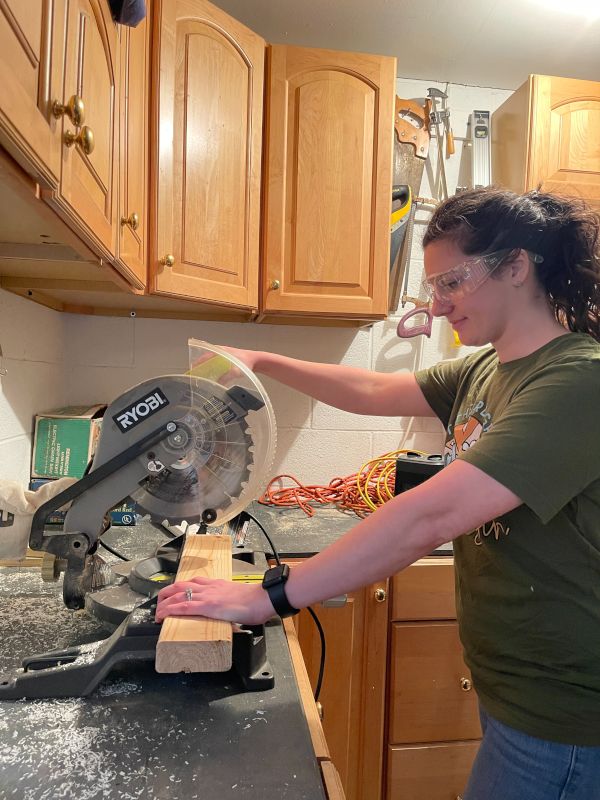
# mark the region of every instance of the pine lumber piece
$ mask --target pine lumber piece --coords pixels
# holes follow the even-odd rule
[[[45,552],[43,551],[36,551],[27,547],[26,555],[18,559],[0,559],[0,567],[41,567],[42,562]]]
[[[192,672],[218,672],[230,670],[232,664],[232,623],[201,617],[174,617],[164,619],[156,650],[155,669],[161,673]],[[232,580],[231,539],[228,535],[193,535],[187,534],[177,575],[177,581],[186,580],[200,575],[207,577]]]

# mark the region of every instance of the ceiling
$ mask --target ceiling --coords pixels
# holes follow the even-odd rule
[[[396,57],[398,77],[508,89],[515,89],[532,73],[600,80],[600,0],[213,0],[214,3],[272,43],[392,55]],[[595,11],[586,13],[578,9],[586,2]]]

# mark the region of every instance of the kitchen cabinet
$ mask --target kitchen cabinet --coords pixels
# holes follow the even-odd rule
[[[104,0],[71,0],[68,5],[64,78],[64,105],[72,95],[80,98],[85,110],[83,119],[74,121],[66,112],[62,117],[62,154],[60,187],[55,191],[44,191],[45,199],[82,239],[109,260],[113,259],[116,248],[117,212],[117,160],[118,134],[117,115],[118,37],[117,28],[110,16],[108,5]]]
[[[92,314],[164,316],[205,319],[355,325],[386,317],[389,267],[389,202],[391,183],[395,62],[393,58],[292,47],[274,46],[206,0],[158,0],[148,6],[151,16],[134,30],[114,23],[106,0],[29,0],[25,3],[0,1],[0,46],[10,79],[0,89],[0,161],[9,153],[23,169],[23,184],[15,190],[27,205],[21,237],[0,220],[0,264],[1,286],[58,310]],[[12,186],[0,185],[0,207],[12,208],[16,197]],[[39,208],[40,200],[55,212],[56,224]],[[268,78],[265,92],[265,54],[268,50]]]
[[[313,609],[323,627],[326,641],[326,660],[323,682],[319,700],[322,713],[322,724],[332,761],[338,772],[348,800],[379,800],[383,766],[382,760],[385,712],[385,683],[388,617],[388,582],[382,582],[349,594],[343,606],[317,604]],[[314,621],[304,609],[294,620],[298,630],[298,637],[312,686],[316,687],[321,653],[320,639]]]
[[[48,203],[87,247],[109,261],[115,257],[117,204],[116,179],[118,128],[117,123],[118,33],[105,0],[29,0],[23,4],[8,0],[0,4],[0,62],[3,78],[0,94],[0,143],[39,186],[36,194]]]
[[[391,58],[275,45],[268,48],[264,149],[262,140],[263,108],[264,40],[204,0],[180,0],[160,4],[155,41],[160,40],[158,64],[154,73],[159,75],[157,121],[157,184],[155,188],[157,245],[152,262],[152,291],[162,294],[191,297],[256,313],[259,306],[259,244],[261,235],[265,266],[261,272],[260,320],[277,321],[291,316],[377,319],[386,317],[389,267],[389,211],[391,178],[395,60]],[[264,215],[260,217],[261,178],[264,192]]]
[[[148,122],[150,67],[149,61],[150,49],[150,27],[146,17],[135,28],[125,27],[120,28],[119,134],[119,152],[118,259],[123,272],[132,274],[142,288],[147,284],[148,192],[149,154],[148,141]],[[147,10],[150,14],[150,3],[146,0]]]
[[[326,640],[326,663],[320,699],[322,725],[331,760],[337,769],[348,800],[456,800],[464,790],[481,735],[477,700],[468,670],[463,661],[456,623],[453,559],[435,556],[422,559],[388,580],[349,594],[345,603],[324,603],[313,608],[323,627]],[[321,651],[317,627],[305,609],[294,620],[305,665],[314,691],[317,681]]]
[[[151,290],[157,294],[200,299],[219,306],[243,308],[252,314],[258,307],[260,197],[265,40],[205,0],[173,0],[157,3],[154,48],[159,57],[155,66],[156,107],[153,114],[153,134],[156,140],[153,196],[156,239],[151,261]]]
[[[353,318],[385,318],[388,309],[389,225],[395,88],[395,58],[284,46],[270,46],[268,59],[267,116],[265,152],[265,217],[263,221],[264,253],[261,312],[275,319],[287,315],[311,315]]]
[[[66,14],[66,0],[4,0],[0,5],[0,116],[0,143],[23,168],[45,186],[56,187],[60,179],[62,146],[61,135],[62,125],[53,114],[53,104],[59,97],[62,104],[62,66],[64,54],[64,33]]]
[[[454,599],[454,572],[452,559],[443,557],[424,558],[392,579],[391,630],[388,689],[387,760],[385,797],[389,800],[400,797],[404,800],[447,800],[459,797],[464,790],[481,735],[478,714],[478,704],[469,672],[462,658],[462,648],[458,637]]]
[[[600,153],[598,147],[600,136],[600,82],[588,81],[532,74],[527,81],[495,111],[492,117],[492,153],[494,182],[518,192],[525,192],[541,186],[541,190],[583,198],[595,208],[600,210]]]

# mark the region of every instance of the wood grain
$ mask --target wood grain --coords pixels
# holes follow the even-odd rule
[[[398,798],[405,800],[454,800],[460,797],[465,788],[471,768],[479,746],[479,741],[461,741],[444,743],[437,745],[422,745],[407,747],[389,747],[388,752],[388,782],[386,800]]]
[[[454,567],[452,557],[436,557],[422,559],[394,576],[392,583],[392,601],[391,620],[400,621],[441,620],[456,620]]]
[[[151,136],[154,182],[151,213],[155,224],[152,230],[150,267],[152,292],[173,297],[194,298],[247,309],[258,308],[259,241],[265,40],[206,0],[173,0],[156,4],[154,109]],[[167,254],[172,254],[176,262],[169,268],[162,261]]]
[[[295,676],[300,696],[307,722],[315,754],[318,760],[330,760],[330,755],[310,683],[293,619],[284,619],[283,623]]]
[[[542,191],[583,198],[594,208],[600,208],[600,157],[597,144],[600,133],[600,82],[571,79],[540,75],[533,75],[493,113],[492,120],[493,179],[495,184],[520,192],[532,190],[541,186]]]
[[[155,671],[162,673],[191,672],[219,672],[229,670],[232,664],[232,624],[227,622],[200,617],[169,617],[164,620],[156,651]],[[177,581],[188,580],[196,576],[201,576],[231,580],[232,575],[231,552],[231,540],[229,536],[213,535],[187,535],[177,575]]]
[[[270,315],[295,313],[375,317],[387,314],[390,235],[389,230],[395,84],[395,60],[389,57],[278,45],[269,46],[267,89],[266,158],[263,172],[265,211],[263,222],[264,255],[261,310]]]

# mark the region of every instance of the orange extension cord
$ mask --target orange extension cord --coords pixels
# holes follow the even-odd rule
[[[303,485],[292,475],[282,474],[275,477],[270,481],[264,493],[259,499],[260,504],[282,507],[300,507],[309,517],[315,514],[315,505],[335,504],[340,509],[353,511],[358,517],[363,517],[375,510],[394,496],[395,467],[397,457],[402,454],[415,453],[423,455],[420,451],[410,450],[397,450],[382,455],[365,463],[358,472],[345,477],[335,477],[326,485]],[[279,485],[284,478],[292,481],[293,485],[284,487]]]

